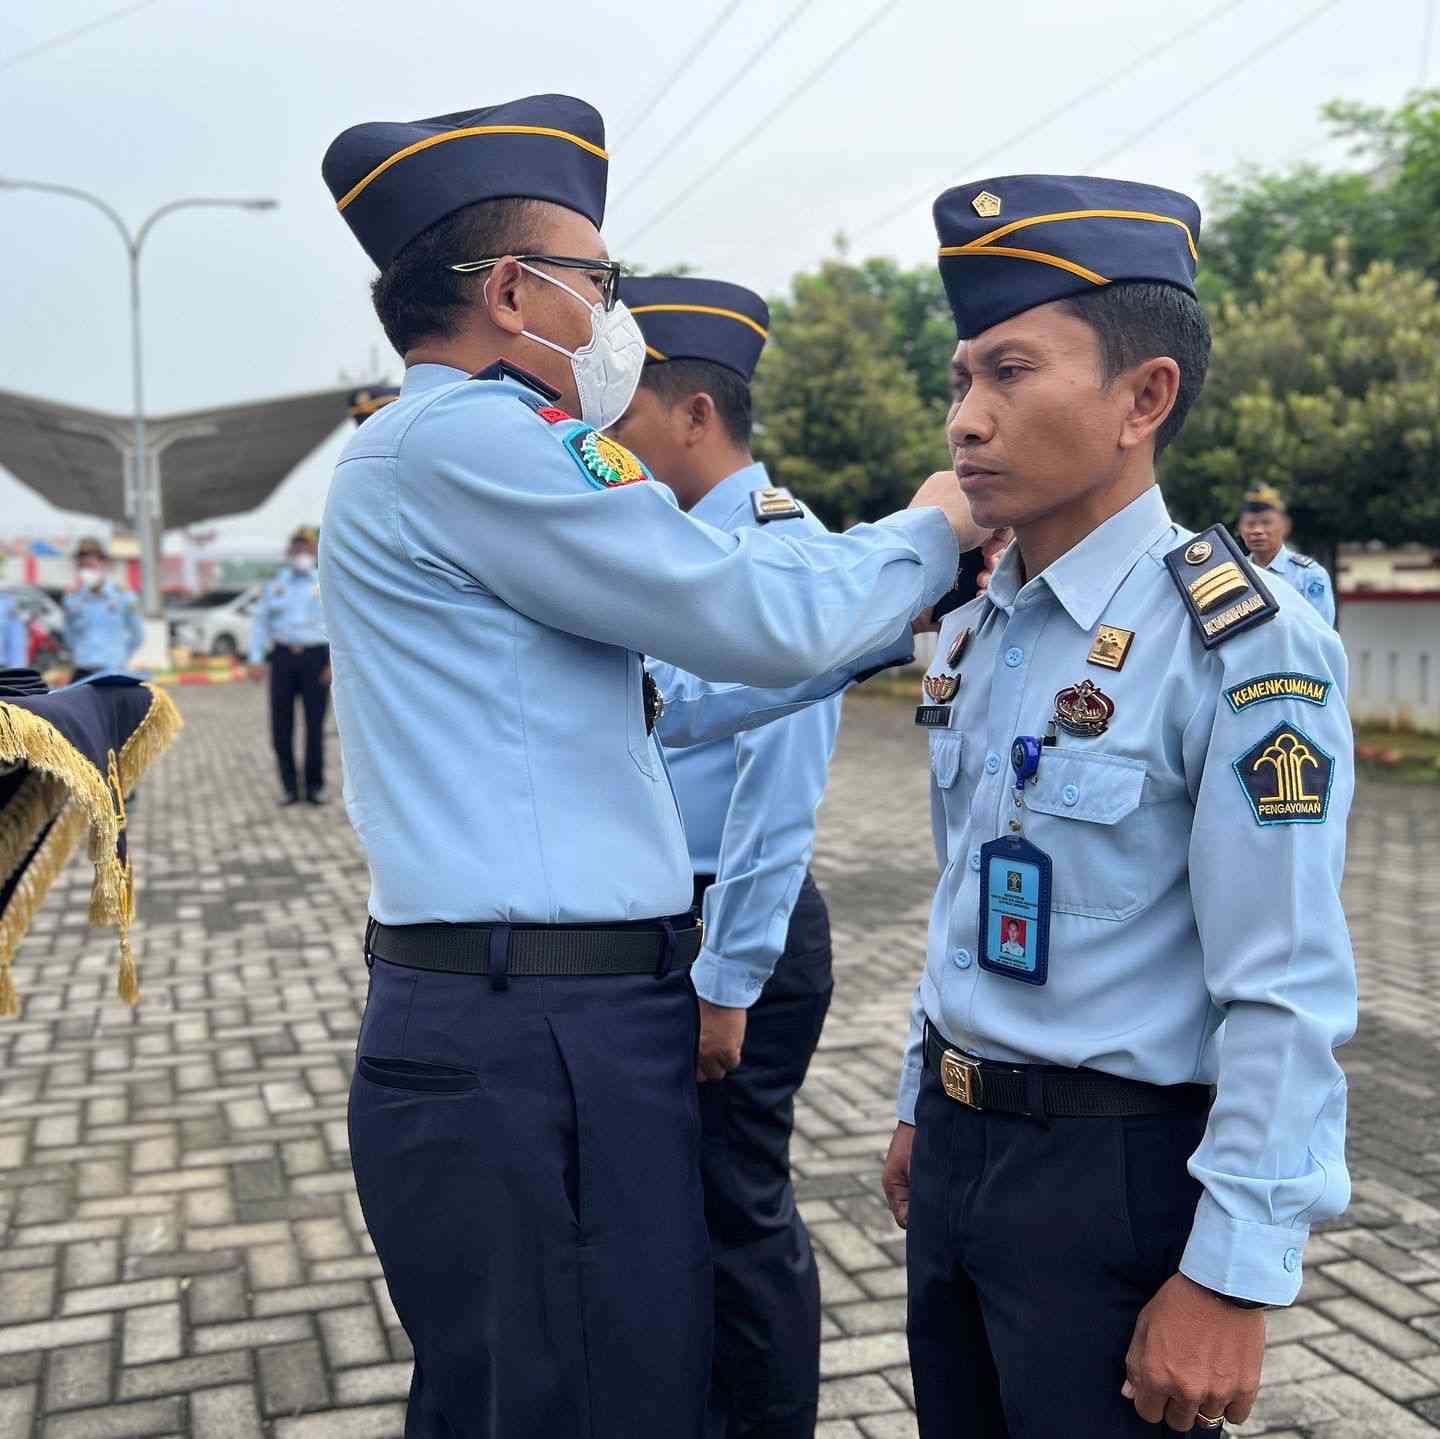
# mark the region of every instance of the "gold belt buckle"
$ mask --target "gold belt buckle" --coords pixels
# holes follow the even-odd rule
[[[941,1057],[940,1078],[945,1094],[952,1099],[974,1109],[979,1109],[982,1092],[982,1078],[978,1062],[967,1058],[948,1048]]]

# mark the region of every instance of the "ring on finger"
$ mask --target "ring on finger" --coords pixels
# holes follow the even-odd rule
[[[1198,1425],[1207,1430],[1218,1431],[1224,1428],[1225,1421],[1224,1415],[1213,1417],[1201,1412],[1196,1415]]]

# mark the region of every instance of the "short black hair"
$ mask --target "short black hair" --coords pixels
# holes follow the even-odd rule
[[[642,373],[640,385],[652,391],[666,406],[673,406],[695,393],[704,392],[710,396],[728,436],[736,445],[749,445],[752,433],[752,406],[750,385],[739,373],[721,364],[695,359],[678,359],[647,364]]]
[[[1179,367],[1179,387],[1174,406],[1155,436],[1155,455],[1157,459],[1181,431],[1191,407],[1203,388],[1210,360],[1212,337],[1203,309],[1195,298],[1177,286],[1157,282],[1116,282],[1062,301],[1062,306],[1090,326],[1096,333],[1100,353],[1103,382],[1108,385],[1124,372],[1149,359],[1164,356],[1174,359]]]
[[[408,242],[373,282],[371,290],[374,309],[391,344],[401,356],[423,340],[452,337],[458,332],[460,319],[486,280],[488,272],[457,274],[447,267],[453,263],[543,250],[543,204],[524,198],[504,198],[468,205],[439,220]]]

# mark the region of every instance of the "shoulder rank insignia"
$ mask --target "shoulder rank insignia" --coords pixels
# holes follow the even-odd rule
[[[1248,560],[1223,525],[1217,525],[1168,553],[1164,561],[1187,607],[1205,648],[1211,649],[1234,635],[1274,618],[1279,608]]]
[[[1303,568],[1307,568],[1315,565],[1316,561],[1311,557],[1292,551],[1291,557],[1295,564]]]
[[[763,487],[751,491],[750,499],[756,523],[762,525],[771,521],[803,517],[804,510],[785,487]]]
[[[602,490],[653,479],[643,462],[623,445],[589,427],[579,427],[564,437],[563,444],[593,488]]]
[[[1326,820],[1334,771],[1334,757],[1297,726],[1282,722],[1232,763],[1258,824],[1322,823]]]

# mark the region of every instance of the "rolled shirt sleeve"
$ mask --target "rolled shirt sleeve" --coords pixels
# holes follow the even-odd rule
[[[1199,1284],[1233,1296],[1274,1304],[1291,1304],[1301,1285],[1303,1252],[1311,1223],[1340,1213],[1350,1198],[1344,1148],[1347,1085],[1333,1051],[1355,1031],[1357,983],[1340,889],[1353,784],[1353,739],[1345,700],[1346,656],[1335,633],[1284,611],[1277,620],[1218,648],[1221,681],[1185,730],[1186,771],[1199,777],[1189,855],[1190,882],[1208,989],[1225,1022],[1218,1034],[1218,1083],[1205,1137],[1189,1164],[1204,1190],[1180,1269]],[[1309,677],[1325,690],[1324,704],[1284,697],[1234,708],[1226,692],[1265,674]],[[1288,810],[1267,799],[1285,786],[1297,797]],[[1245,779],[1275,769],[1266,789]],[[1282,786],[1280,765],[1290,766]]]

